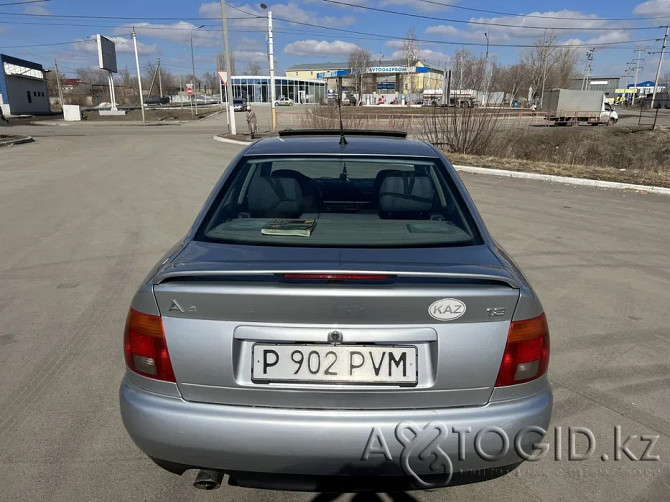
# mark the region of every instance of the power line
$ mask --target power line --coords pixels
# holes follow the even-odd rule
[[[114,16],[102,16],[80,15],[50,14],[21,13],[7,12],[0,12],[0,14],[5,15],[29,17],[37,17],[60,18],[70,19],[74,18],[79,19],[101,19],[120,20],[134,22],[142,22],[136,17]],[[217,18],[205,17],[155,17],[149,16],[142,19],[149,20],[176,21],[193,20],[205,20],[212,21]],[[235,18],[227,18],[230,19],[248,19],[243,17],[237,17]],[[39,0],[42,1],[49,1],[47,0]]]
[[[16,5],[30,4],[33,3],[41,3],[51,1],[49,0],[23,0],[21,1],[12,2],[4,3],[0,3],[0,7]]]
[[[19,25],[59,26],[95,27],[96,28],[132,28],[131,24],[127,23],[121,25],[115,24],[100,24],[78,23],[64,23],[52,22],[46,23],[43,21],[0,21],[0,24]],[[136,31],[143,30],[179,31],[189,31],[193,28],[186,27],[182,28],[178,27],[152,26],[145,26],[135,25]],[[246,30],[235,29],[230,31],[245,32],[252,32],[265,33],[268,31],[260,28],[256,30],[252,29]],[[221,28],[215,29],[202,29],[198,31],[213,32],[221,32]]]
[[[74,43],[85,42],[94,40],[90,38],[88,39],[84,39],[74,40],[66,42],[57,42],[38,44],[23,45],[7,46],[0,47],[0,49],[28,48],[33,47],[42,47],[53,46],[66,45]]]
[[[275,19],[298,25],[303,25],[328,30],[359,35],[377,36],[381,39],[406,40],[407,37],[399,36],[377,34],[353,30],[321,26],[311,23],[301,22],[275,16]],[[655,41],[658,39],[648,39],[632,40],[616,42],[585,43],[581,44],[557,44],[553,47],[575,48],[584,47],[601,47],[606,48],[617,45]],[[470,46],[485,47],[487,43],[469,42],[461,42],[415,38],[413,39],[418,42],[443,45]],[[533,44],[510,44],[490,43],[490,47],[532,48],[536,46]]]
[[[625,30],[643,30],[658,29],[658,27],[649,26],[645,27],[591,27],[586,28],[572,27],[533,26],[528,26],[503,23],[455,19],[424,15],[404,12],[349,3],[338,0],[321,0],[327,3],[377,12],[396,15],[413,18],[426,19],[434,21],[444,21],[462,24],[488,26],[506,27],[518,29],[562,30],[577,31],[591,31],[595,30],[600,31]]]
[[[662,16],[640,16],[633,18],[605,18],[599,17],[595,19],[584,17],[549,16],[534,14],[522,14],[482,9],[460,6],[455,4],[451,4],[440,2],[433,0],[417,0],[424,3],[462,10],[499,15],[515,17],[522,17],[546,19],[578,20],[621,21],[633,21],[670,18],[670,15]]]

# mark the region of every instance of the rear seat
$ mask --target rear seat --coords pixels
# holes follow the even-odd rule
[[[390,173],[382,180],[379,191],[379,216],[383,219],[430,219],[436,195],[432,180],[427,175],[410,172],[397,171]]]
[[[261,176],[252,180],[248,188],[247,195],[247,204],[251,217],[264,218],[298,218],[303,211],[302,202],[303,198],[299,183],[295,178],[289,177],[267,177]]]

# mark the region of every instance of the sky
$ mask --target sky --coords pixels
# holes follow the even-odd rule
[[[574,46],[579,58],[579,69],[583,69],[588,49],[595,48],[592,75],[623,76],[638,56],[634,49],[642,49],[638,81],[654,79],[666,24],[670,24],[670,0],[507,0],[290,0],[276,3],[265,1],[274,18],[274,51],[280,73],[295,63],[347,61],[348,52],[357,47],[368,49],[377,63],[398,58],[403,38],[412,29],[421,50],[421,60],[439,68],[449,67],[455,51],[464,47],[476,55],[484,54],[489,40],[489,56],[504,64],[513,64],[549,28],[559,35],[559,43]],[[77,68],[97,66],[95,34],[99,33],[116,41],[118,68],[135,69],[131,32],[134,25],[136,31],[141,65],[161,59],[161,66],[176,74],[191,73],[191,36],[197,75],[216,70],[216,55],[223,47],[219,1],[173,0],[152,1],[148,0],[0,0],[0,53],[34,61],[49,69],[58,61],[59,69],[69,77],[75,77]],[[241,74],[251,62],[260,65],[263,75],[268,72],[266,11],[257,3],[239,0],[226,3],[230,45],[236,60],[236,73]],[[661,76],[670,72],[670,56],[667,51]]]

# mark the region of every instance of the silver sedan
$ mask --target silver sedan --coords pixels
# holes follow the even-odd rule
[[[477,482],[505,474],[529,457],[550,422],[553,395],[548,381],[549,333],[542,305],[521,272],[488,233],[472,201],[451,164],[435,147],[392,133],[293,131],[246,146],[223,174],[188,234],[154,266],[131,302],[125,332],[126,373],[119,392],[123,423],[137,446],[163,468],[178,474],[197,468],[196,488],[218,488],[226,474],[229,482],[242,486],[327,491],[436,488],[457,482]]]

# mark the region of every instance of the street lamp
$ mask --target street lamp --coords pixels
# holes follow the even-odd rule
[[[275,103],[276,99],[275,78],[273,48],[273,35],[272,14],[265,3],[261,3],[260,6],[262,9],[267,11],[268,27],[268,53],[270,77],[270,89],[271,111],[272,131],[276,130],[277,123],[276,118],[276,107]]]
[[[206,25],[200,25],[190,30],[190,44],[192,60],[192,65],[193,79],[194,81],[193,84],[195,88],[195,78],[196,80],[195,71],[194,61],[193,42],[193,32],[194,30],[203,28]],[[195,90],[194,91],[195,114],[197,115],[197,100]]]
[[[484,77],[485,81],[485,94],[486,106],[490,105],[489,104],[489,97],[488,93],[489,85],[488,69],[489,51],[489,37],[487,32],[484,33],[486,40],[486,45],[485,68],[485,73]]]

